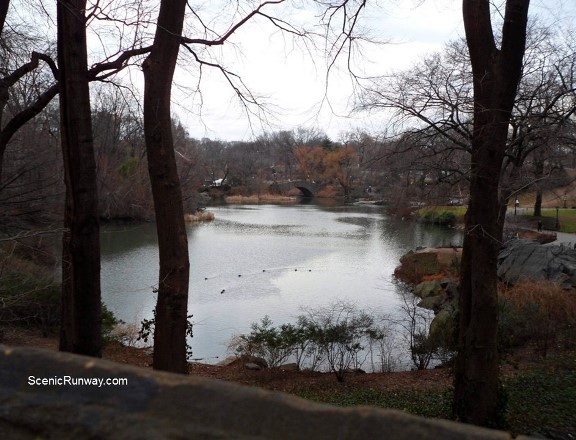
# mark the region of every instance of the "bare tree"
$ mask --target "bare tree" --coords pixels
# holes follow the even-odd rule
[[[422,174],[434,172],[433,182],[455,184],[468,181],[472,138],[473,102],[472,73],[466,40],[457,40],[448,43],[441,52],[430,54],[408,70],[373,80],[361,95],[359,109],[389,109],[393,112],[396,129],[402,133],[402,139],[391,153],[405,157],[405,166]],[[528,33],[527,52],[518,94],[515,100],[507,142],[506,154],[501,173],[503,194],[509,196],[534,184],[541,189],[542,181],[559,166],[554,159],[560,147],[567,145],[566,127],[576,107],[575,101],[571,98],[574,94],[574,57],[570,43],[562,42],[562,37],[534,19]],[[419,149],[416,156],[412,152],[413,147]]]
[[[1,1],[0,10],[0,43],[3,54],[0,64],[0,185],[2,185],[3,175],[3,160],[7,145],[16,132],[27,122],[35,116],[51,101],[58,91],[58,86],[38,73],[42,70],[41,63],[49,66],[54,79],[57,75],[57,67],[50,55],[39,51],[29,51],[30,46],[38,43],[36,38],[30,35],[20,35],[5,24],[10,4],[9,0]],[[23,100],[14,99],[14,86],[26,79],[29,79],[29,87],[21,88],[27,93],[25,105],[18,107],[10,106],[11,102]]]
[[[93,125],[97,172],[99,201],[99,216],[104,219],[121,218],[142,219],[151,220],[153,216],[153,205],[148,175],[142,117],[140,113],[140,107],[134,97],[126,93],[123,88],[95,83],[92,84],[93,105]]]
[[[463,422],[485,425],[495,424],[498,416],[499,374],[497,343],[498,308],[496,262],[502,238],[506,201],[500,190],[500,173],[505,157],[510,120],[521,73],[526,40],[529,0],[507,0],[503,18],[501,43],[499,48],[494,35],[489,1],[464,0],[463,13],[466,37],[472,66],[474,91],[474,110],[470,180],[470,200],[466,217],[460,283],[458,352],[455,370],[454,412],[457,419]]]
[[[28,29],[25,34],[14,31],[17,26],[4,26],[4,20],[8,11],[9,1],[4,1],[0,11],[3,26],[0,30],[1,47],[4,57],[0,58],[0,192],[5,186],[3,168],[6,148],[17,132],[43,110],[59,92],[59,85],[57,80],[59,76],[58,68],[51,56],[51,41],[46,42],[31,32],[34,22],[25,23],[19,27]],[[149,52],[150,47],[146,46],[136,29],[131,40],[122,35],[118,37],[119,50],[92,65],[86,74],[88,81],[111,81],[115,74],[129,65],[131,60]],[[128,19],[112,19],[99,5],[95,5],[84,20],[86,25],[95,20],[112,22],[115,29],[129,28]],[[116,8],[113,15],[119,14],[122,8]],[[123,46],[124,40],[129,40],[129,44],[125,43],[127,47]],[[139,17],[143,22],[146,17]]]
[[[100,251],[96,171],[92,133],[86,38],[86,0],[60,0],[57,5],[59,79],[60,89],[61,132],[65,174],[66,194],[64,225],[62,264],[62,313],[60,339],[60,350],[100,357],[102,349],[100,275]]]
[[[186,351],[186,331],[189,273],[188,245],[183,213],[181,188],[175,159],[170,106],[171,87],[179,49],[181,42],[186,4],[186,0],[161,1],[153,48],[143,65],[145,82],[144,99],[144,127],[151,185],[154,201],[160,257],[160,268],[157,303],[155,312],[156,326],[155,324],[153,367],[157,369],[187,374]]]

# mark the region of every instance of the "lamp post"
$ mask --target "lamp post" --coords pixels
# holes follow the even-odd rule
[[[559,230],[559,207],[556,207],[556,230]]]

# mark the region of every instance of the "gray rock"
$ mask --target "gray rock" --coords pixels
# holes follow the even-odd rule
[[[542,281],[547,280],[556,282],[567,288],[576,288],[576,250],[563,246],[543,246],[537,242],[524,240],[513,240],[502,249],[498,257],[498,277],[507,283],[514,284],[524,280]]]
[[[315,403],[287,395],[210,379],[163,373],[70,354],[31,349],[0,346],[0,430],[3,438],[26,440],[49,438],[64,440],[91,438],[104,439],[195,439],[282,440],[301,439],[334,440],[345,439],[448,440],[512,440],[508,433],[436,419],[425,419],[394,410],[385,410],[368,407],[340,408]],[[31,385],[37,379],[55,380],[65,378],[125,379],[125,384],[105,386]]]
[[[257,365],[264,369],[268,368],[269,366],[266,360],[262,358],[255,356],[246,356],[242,357],[242,360],[247,363],[252,363]]]
[[[447,339],[451,337],[451,333],[454,328],[455,324],[455,310],[447,308],[439,311],[435,316],[430,325],[429,330],[429,335],[432,339],[437,341],[441,341],[446,344],[450,341]]]
[[[445,299],[443,295],[437,295],[435,296],[429,296],[425,298],[418,302],[417,306],[425,309],[432,310],[436,312],[441,309]]]
[[[442,288],[445,290],[446,294],[447,300],[451,301],[453,300],[457,300],[459,296],[458,288],[458,284],[455,282],[451,280],[443,280],[441,284]]]
[[[414,289],[414,294],[422,299],[438,295],[442,291],[441,282],[434,280],[432,281],[425,281],[418,284]]]
[[[256,371],[262,370],[262,367],[259,365],[255,363],[245,363],[244,366],[246,369]]]
[[[234,364],[238,362],[238,357],[234,356],[229,356],[224,359],[216,364],[216,365],[221,366],[228,366]]]

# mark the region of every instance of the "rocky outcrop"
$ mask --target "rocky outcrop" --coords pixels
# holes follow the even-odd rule
[[[360,407],[346,409],[313,403],[287,395],[213,380],[162,373],[85,357],[40,350],[0,346],[0,432],[3,438],[22,440],[42,438],[51,439],[249,439],[316,439],[321,440],[390,438],[398,440],[429,439],[510,440],[509,434],[446,421],[427,419],[408,415],[399,411]],[[90,379],[91,384],[77,385],[79,378]],[[99,385],[113,380],[117,385]]]
[[[435,316],[430,325],[429,332],[429,338],[433,340],[438,344],[445,347],[451,346],[455,319],[458,306],[458,294],[456,281],[452,281],[459,270],[461,260],[462,248],[450,247],[448,248],[422,248],[407,253],[400,260],[401,264],[395,271],[395,275],[400,279],[414,286],[412,292],[421,299],[416,306],[434,311]]]
[[[400,262],[400,266],[395,269],[395,276],[404,281],[413,284],[419,283],[423,277],[434,275],[443,274],[447,275],[458,271],[461,258],[461,248],[450,247],[448,248],[421,248],[414,251],[410,251],[401,257]]]
[[[221,361],[216,365],[224,366],[228,366],[238,364],[242,364],[246,369],[259,371],[260,370],[269,368],[267,361],[264,359],[259,357],[246,355],[248,356],[230,356]]]
[[[501,251],[498,258],[498,275],[501,280],[511,284],[526,280],[542,281],[546,280],[556,282],[567,288],[576,288],[576,250],[566,246],[544,246],[534,241],[520,240],[512,240]]]
[[[429,327],[429,337],[436,341],[441,345],[450,345],[450,341],[454,326],[454,322],[458,307],[458,292],[457,283],[448,279],[441,281],[436,280],[423,282],[419,284],[413,289],[413,293],[422,299],[416,306],[433,310],[435,315]]]

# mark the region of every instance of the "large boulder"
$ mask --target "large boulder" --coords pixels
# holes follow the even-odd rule
[[[400,266],[395,269],[395,274],[399,279],[412,284],[416,284],[422,281],[422,277],[443,275],[448,276],[458,271],[460,265],[461,255],[461,248],[450,247],[446,248],[421,248],[415,251],[410,251],[401,257],[400,262]]]
[[[455,281],[449,279],[445,279],[441,281],[436,280],[423,282],[414,287],[413,292],[416,296],[422,298],[416,306],[434,311],[434,317],[430,324],[429,331],[429,339],[436,346],[451,350],[453,346],[453,339],[456,315],[458,307],[458,287]]]
[[[501,280],[511,284],[529,280],[538,281],[549,280],[560,284],[566,288],[576,288],[576,250],[566,246],[543,246],[537,242],[524,240],[513,240],[502,249],[498,257],[498,276]]]
[[[456,282],[448,279],[445,279],[441,281],[435,280],[422,282],[414,287],[413,293],[421,299],[416,306],[424,308],[435,311],[436,315],[440,310],[447,309],[451,314],[457,309],[458,289]]]
[[[430,281],[425,281],[420,283],[414,288],[413,293],[417,296],[422,299],[439,295],[442,290],[440,281],[436,280],[432,280]]]
[[[444,440],[512,440],[508,433],[448,421],[412,416],[399,411],[364,407],[341,408],[318,404],[287,395],[203,378],[157,372],[75,355],[38,350],[0,346],[0,432],[5,439],[31,440],[40,438],[68,440],[77,439],[147,439],[274,440],[308,439],[327,440],[349,439]]]

